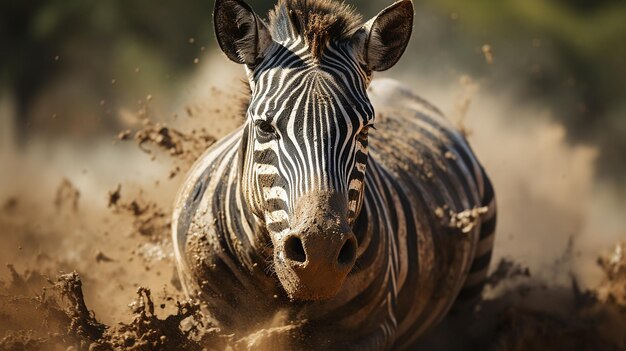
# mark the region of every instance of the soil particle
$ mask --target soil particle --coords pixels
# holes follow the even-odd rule
[[[90,345],[102,338],[107,327],[97,321],[85,303],[82,288],[82,282],[76,273],[64,274],[60,275],[54,283],[47,278],[44,284],[39,281],[41,276],[37,273],[31,273],[24,276],[17,273],[13,268],[9,267],[12,274],[11,282],[0,290],[0,314],[4,317],[0,324],[0,350],[58,350],[70,347],[81,350],[89,349]],[[41,292],[35,295],[36,290]]]
[[[469,234],[480,222],[480,217],[488,212],[488,208],[486,207],[472,209],[456,213],[445,206],[443,207],[438,207],[435,211],[435,215],[440,219],[444,221],[446,226],[460,230],[464,234]]]
[[[202,326],[199,305],[190,303],[177,303],[177,313],[164,319],[157,318],[150,289],[141,288],[137,289],[137,299],[130,305],[134,318],[129,324],[121,324],[114,328],[109,329],[100,344],[101,348],[95,350],[105,350],[110,349],[134,351],[153,350],[173,350],[177,349],[188,350],[201,350],[200,342],[191,339],[192,334],[197,333],[198,328],[194,326],[185,331],[182,325],[184,320],[191,319]]]
[[[121,185],[118,185],[118,186],[114,191],[110,191],[109,194],[108,208],[114,207],[116,207],[121,197]]]
[[[114,262],[114,260],[103,253],[104,252],[98,251],[95,256],[95,259],[97,263],[101,263]]]
[[[190,106],[186,106],[185,109],[186,112],[188,117],[190,117],[190,118],[194,116],[194,111]]]
[[[6,293],[16,295],[23,295],[32,293],[47,282],[47,279],[37,271],[26,271],[24,275],[19,274],[12,264],[7,264],[7,267],[10,273],[11,280],[9,284],[0,284],[0,288],[4,287]]]
[[[161,209],[160,209],[156,203],[149,203],[139,211],[133,206],[133,212],[135,215],[135,222],[134,226],[139,234],[150,237],[155,239],[160,238],[169,237],[170,222],[165,212]],[[134,200],[131,204],[137,204]]]
[[[217,331],[203,321],[199,305],[191,302],[176,302],[177,312],[162,319],[156,315],[153,300],[149,289],[141,288],[137,289],[137,298],[130,305],[133,316],[131,323],[120,323],[112,328],[98,321],[93,312],[88,309],[83,295],[82,281],[76,272],[60,275],[55,282],[49,282],[40,295],[30,296],[13,294],[12,305],[6,304],[4,298],[0,302],[0,314],[15,314],[14,308],[19,307],[19,313],[29,312],[25,317],[29,325],[41,327],[43,318],[44,330],[10,330],[5,333],[0,333],[0,350],[54,350],[67,349],[96,351],[113,350],[135,351],[162,350],[202,350],[201,345],[221,345],[220,350],[225,349],[225,337],[217,336]],[[0,288],[0,297],[4,297],[8,288],[13,292],[30,290],[28,279],[24,278],[12,269],[12,280],[8,287]],[[20,306],[15,306],[15,301],[19,301]]]
[[[132,131],[130,130],[126,130],[119,132],[117,136],[117,139],[122,141],[129,140],[131,135],[132,135]]]
[[[96,320],[92,312],[88,309],[84,299],[82,288],[82,282],[76,272],[68,274],[64,274],[58,277],[57,281],[53,286],[67,302],[66,307],[64,311],[70,320],[67,330],[68,335],[76,337],[83,344],[90,342],[95,342],[101,339],[107,327]]]
[[[457,159],[456,155],[450,151],[446,151],[448,152],[445,152],[444,157],[447,159],[451,160],[456,161]]]
[[[80,195],[80,191],[66,178],[64,178],[61,183],[58,187],[56,193],[54,202],[55,208],[59,211],[68,208],[75,212],[78,210]]]
[[[45,339],[36,337],[33,331],[19,331],[10,334],[0,339],[0,350],[11,351],[31,351],[41,350],[46,343]]]
[[[598,263],[605,273],[605,278],[600,285],[598,289],[598,295],[600,300],[615,307],[626,317],[626,244],[623,243],[616,246],[613,252],[609,255],[598,259]]]
[[[130,215],[133,219],[134,232],[146,237],[148,237],[155,241],[168,237],[170,233],[170,221],[166,211],[161,208],[156,202],[148,201],[143,199],[141,194],[137,195],[135,199],[130,200],[130,202],[122,202],[121,186],[119,184],[116,189],[109,192],[109,207],[114,209],[115,212],[121,215]]]
[[[134,138],[141,150],[148,154],[153,154],[153,150],[149,146],[153,145],[166,152],[171,156],[184,160],[193,161],[210,146],[215,143],[216,139],[208,133],[206,129],[194,130],[190,133],[186,133],[170,127],[163,123],[154,123],[148,119],[145,119],[143,128],[136,132]]]
[[[181,140],[183,135],[165,126],[166,125],[158,123],[154,125],[149,124],[143,129],[139,131],[135,134],[135,139],[142,150],[147,153],[151,153],[152,151],[144,146],[147,144],[153,144],[158,146],[163,149],[167,150],[172,156],[176,156],[182,154],[183,152]]]
[[[489,65],[493,64],[494,60],[493,53],[491,45],[487,44],[484,44],[482,47],[482,51],[484,55],[485,59],[485,60]]]
[[[176,164],[171,168],[168,179],[172,179],[179,175],[182,171],[187,169],[199,156],[215,143],[216,139],[204,128],[194,129],[190,132],[186,133],[174,128],[168,126],[164,123],[154,122],[148,118],[143,118],[142,128],[135,132],[134,139],[141,150],[150,156],[153,161],[157,156],[157,151],[165,152],[168,156],[172,157]],[[117,139],[123,141],[131,140],[132,131],[127,130],[119,133]]]
[[[7,199],[2,207],[2,211],[5,213],[10,214],[16,213],[15,212],[19,204],[18,198],[12,197],[8,199]]]
[[[529,269],[515,262],[505,258],[500,260],[494,271],[492,272],[487,281],[487,285],[491,286],[492,288],[498,286],[501,282],[508,281],[512,280],[518,277],[532,277]]]
[[[227,350],[282,350],[289,349],[291,338],[297,338],[297,335],[300,331],[300,326],[296,325],[289,325],[287,326],[262,329],[232,344]]]

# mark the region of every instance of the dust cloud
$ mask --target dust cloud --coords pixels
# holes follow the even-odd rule
[[[174,197],[191,162],[203,148],[235,128],[243,120],[239,113],[246,90],[240,68],[214,55],[179,95],[159,104],[169,106],[156,112],[147,100],[139,111],[125,110],[116,113],[128,128],[119,135],[103,135],[86,144],[66,140],[46,141],[33,134],[26,145],[16,145],[11,133],[12,111],[10,97],[0,98],[0,203],[1,261],[15,268],[0,271],[0,297],[0,313],[15,316],[14,300],[27,301],[25,310],[37,309],[43,289],[63,295],[59,282],[76,277],[67,273],[76,271],[81,280],[84,303],[92,313],[94,328],[124,322],[127,328],[116,328],[123,333],[146,318],[159,321],[182,315],[189,319],[196,319],[193,305],[180,306],[175,301],[185,301],[177,282],[168,225]],[[592,145],[571,145],[564,130],[541,106],[511,100],[515,92],[485,91],[468,77],[445,85],[416,80],[410,83],[420,95],[437,105],[466,132],[471,144],[495,183],[499,209],[499,221],[492,271],[502,262],[529,274],[514,275],[503,269],[504,281],[491,283],[476,318],[488,321],[473,329],[452,318],[426,336],[423,345],[463,350],[462,346],[447,343],[451,332],[464,331],[456,339],[473,343],[473,348],[501,350],[533,349],[542,346],[540,330],[560,330],[563,337],[589,332],[589,340],[599,338],[594,328],[585,328],[587,315],[598,316],[595,310],[605,311],[605,302],[610,300],[607,266],[598,265],[598,256],[610,257],[619,241],[626,241],[626,205],[614,190],[598,182],[594,171],[597,152]],[[52,340],[33,313],[30,320],[5,319],[0,327],[0,344],[4,347],[18,340],[49,345],[77,345],[90,339],[58,329],[66,338]],[[163,149],[162,127],[187,142],[175,153]],[[581,325],[571,326],[561,316],[589,305],[600,306],[575,320]],[[67,309],[58,301],[49,320],[67,320]],[[611,335],[602,341],[623,347],[625,341]],[[190,333],[189,326],[177,318],[175,327]],[[21,290],[11,290],[18,279],[28,281]],[[238,348],[251,348],[251,340],[239,340]],[[128,309],[128,302],[141,300],[140,308]],[[607,322],[607,326],[621,325],[623,317]],[[127,341],[113,335],[121,350]],[[141,149],[131,140],[135,138],[145,141]],[[269,328],[259,332],[271,335],[276,329]],[[150,298],[141,287],[151,288]],[[74,195],[67,200],[58,193]],[[204,138],[202,143],[191,142],[199,137]],[[224,340],[211,339],[220,346]]]

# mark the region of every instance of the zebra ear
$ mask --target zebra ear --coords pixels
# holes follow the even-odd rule
[[[412,0],[400,0],[385,9],[365,24],[361,32],[361,44],[362,56],[365,63],[372,71],[384,71],[392,67],[397,63],[404,52],[410,40],[413,24],[414,13]]]
[[[219,45],[222,50],[230,60],[240,64],[245,64],[252,67],[258,63],[267,49],[271,46],[272,40],[270,32],[264,23],[254,12],[249,5],[240,0],[216,0],[214,12],[214,23],[216,35]]]

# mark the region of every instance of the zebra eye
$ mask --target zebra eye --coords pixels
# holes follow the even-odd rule
[[[278,135],[276,131],[276,130],[272,124],[264,120],[257,120],[255,123],[256,128],[259,134],[265,136],[270,136],[277,137]]]

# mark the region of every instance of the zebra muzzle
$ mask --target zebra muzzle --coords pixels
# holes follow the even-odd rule
[[[304,206],[298,206],[294,218],[298,225],[279,243],[278,248],[281,259],[276,260],[276,270],[279,278],[288,295],[293,299],[302,300],[322,300],[329,299],[337,294],[354,265],[357,253],[357,240],[348,223],[345,201],[341,196],[331,192],[319,192],[305,197],[298,202]]]

